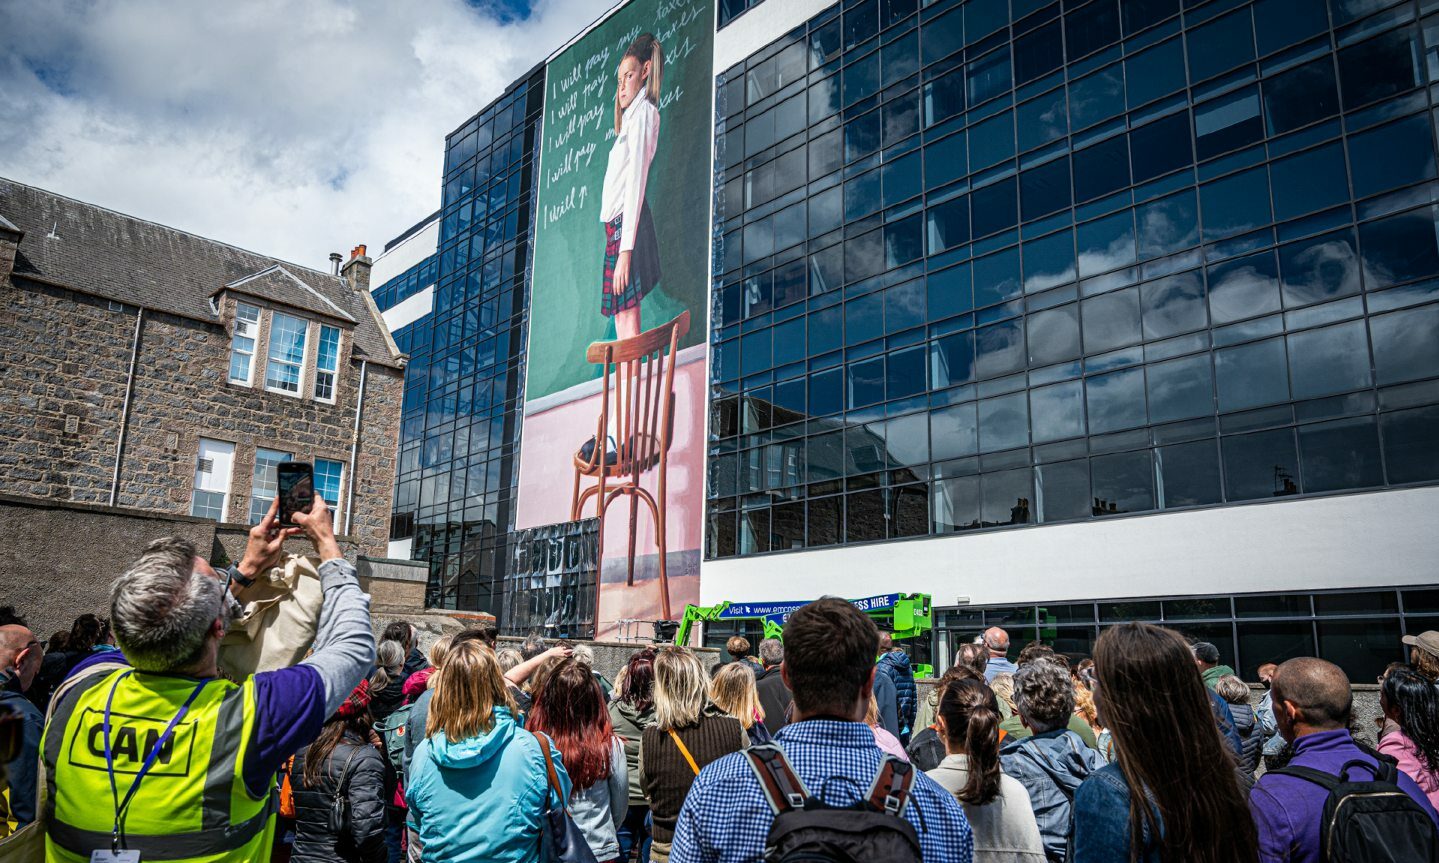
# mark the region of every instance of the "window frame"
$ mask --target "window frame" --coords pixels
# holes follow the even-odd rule
[[[344,484],[346,476],[346,462],[339,460],[316,457],[313,461],[313,466],[315,478],[315,493],[325,497],[321,484],[321,465],[333,465],[338,469],[335,480],[335,499],[331,500],[326,496],[326,503],[332,517],[332,524],[338,534],[343,522],[344,508],[343,504]]]
[[[263,311],[259,306],[237,301],[230,346],[230,369],[227,373],[228,383],[252,387],[260,339],[261,324]],[[232,375],[236,356],[243,356],[246,361],[246,375],[242,380]],[[248,351],[241,350],[236,344],[239,339],[248,339],[251,343]],[[245,310],[253,310],[255,319],[249,320],[244,315]],[[254,327],[250,335],[242,334],[241,327],[248,329]]]
[[[264,387],[266,391],[294,398],[303,398],[306,390],[305,383],[305,371],[309,356],[310,341],[309,336],[310,321],[305,318],[271,309],[270,326],[266,347],[266,363]],[[274,357],[276,324],[280,317],[304,324],[302,332],[303,336],[300,348],[301,357],[298,363]],[[298,373],[295,391],[271,385],[271,366],[297,367]]]
[[[265,500],[264,508],[257,511],[256,504],[262,498],[260,493],[261,489],[257,485],[261,478],[260,469],[262,454],[282,456],[278,460],[266,458],[267,471],[273,470],[274,465],[294,460],[295,454],[261,447],[257,447],[254,460],[252,462],[249,519],[250,524],[258,524],[264,517],[275,497],[278,493],[278,489]]]
[[[341,328],[321,323],[316,342],[316,363],[314,380],[310,388],[313,398],[317,401],[332,404],[336,403],[338,388],[338,372],[342,347],[343,334]],[[326,356],[325,344],[327,332],[334,332],[334,348],[330,357],[331,367],[325,369],[324,364]],[[322,384],[328,386],[329,396],[321,396]]]
[[[224,523],[228,514],[233,490],[233,477],[235,446],[233,442],[202,437],[198,439],[192,483],[192,495],[188,515],[199,518],[213,518],[218,523]],[[214,459],[212,459],[212,470],[206,473],[210,476],[220,475],[223,488],[206,488],[201,485],[201,464],[207,451],[207,444],[213,447],[209,451],[215,454],[228,454],[227,469],[222,472],[214,470]],[[197,495],[202,492],[209,494],[221,494],[218,519],[206,514],[196,514]]]

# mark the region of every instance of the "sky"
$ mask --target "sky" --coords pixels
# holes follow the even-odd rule
[[[244,0],[0,0],[0,176],[306,266],[328,269],[327,254],[365,243],[374,258],[392,238],[439,208],[444,137],[609,7],[611,0]]]

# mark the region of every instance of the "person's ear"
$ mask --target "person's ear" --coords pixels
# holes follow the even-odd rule
[[[646,60],[641,67],[641,73],[642,83],[647,83],[652,71],[653,64],[653,60]]]

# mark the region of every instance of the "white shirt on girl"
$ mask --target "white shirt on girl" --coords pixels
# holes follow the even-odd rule
[[[641,209],[643,205],[648,172],[657,147],[660,120],[658,108],[649,100],[646,91],[641,91],[623,113],[620,130],[610,150],[603,186],[600,207],[600,220],[607,224],[617,218],[622,218],[620,251],[634,251]]]

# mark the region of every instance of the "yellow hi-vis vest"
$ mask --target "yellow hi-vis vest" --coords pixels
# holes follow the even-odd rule
[[[218,678],[206,684],[141,782],[125,814],[121,848],[140,851],[142,861],[186,861],[192,863],[268,860],[271,850],[277,810],[273,782],[256,798],[244,785],[242,770],[255,728],[256,704],[253,677],[240,686]],[[105,754],[104,714],[112,690],[110,741],[116,786],[122,801],[150,751],[199,682],[187,677],[119,671],[80,682],[57,704],[40,745],[48,775],[46,860],[87,863],[93,850],[110,850],[115,808]]]

